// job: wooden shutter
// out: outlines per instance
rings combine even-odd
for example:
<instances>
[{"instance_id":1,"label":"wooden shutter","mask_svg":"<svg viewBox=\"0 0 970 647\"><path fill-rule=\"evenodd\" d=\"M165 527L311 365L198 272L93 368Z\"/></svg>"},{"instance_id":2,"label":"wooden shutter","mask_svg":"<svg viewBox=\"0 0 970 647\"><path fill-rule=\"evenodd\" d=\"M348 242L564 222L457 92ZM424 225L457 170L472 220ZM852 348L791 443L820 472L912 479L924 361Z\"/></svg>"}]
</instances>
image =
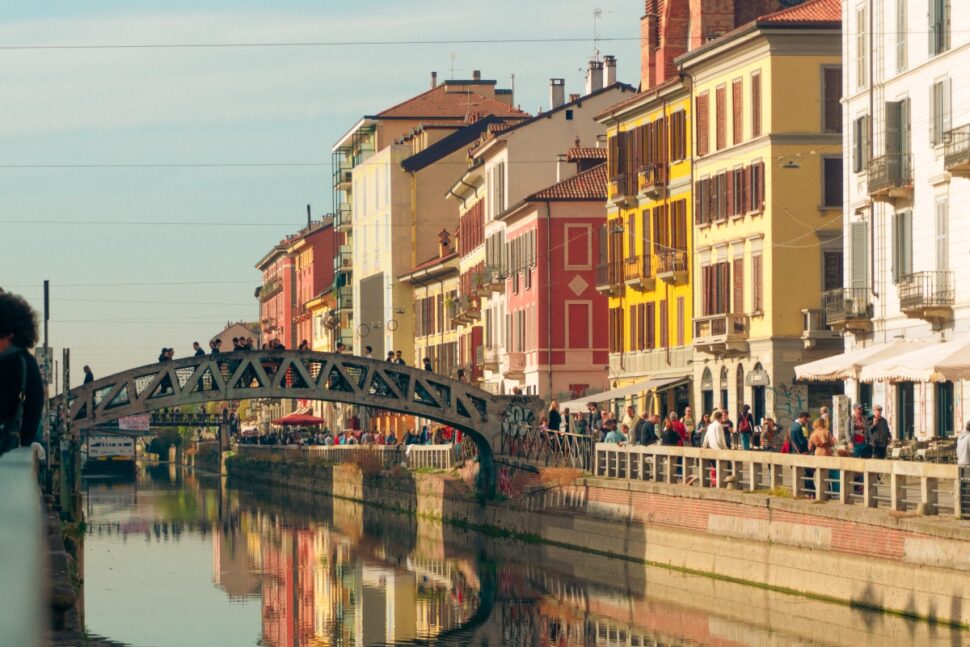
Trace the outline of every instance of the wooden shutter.
<instances>
[{"instance_id":1,"label":"wooden shutter","mask_svg":"<svg viewBox=\"0 0 970 647\"><path fill-rule=\"evenodd\" d=\"M936 269L939 271L947 271L949 268L949 245L948 234L949 226L948 201L945 199L939 199L936 203Z\"/></svg>"},{"instance_id":2,"label":"wooden shutter","mask_svg":"<svg viewBox=\"0 0 970 647\"><path fill-rule=\"evenodd\" d=\"M642 303L637 306L639 311L638 324L638 349L643 350L648 348L647 341L647 316L646 314L647 308L646 304Z\"/></svg>"},{"instance_id":3,"label":"wooden shutter","mask_svg":"<svg viewBox=\"0 0 970 647\"><path fill-rule=\"evenodd\" d=\"M738 144L742 142L743 138L743 86L742 79L735 79L732 83L732 124L733 144Z\"/></svg>"},{"instance_id":4,"label":"wooden shutter","mask_svg":"<svg viewBox=\"0 0 970 647\"><path fill-rule=\"evenodd\" d=\"M823 71L823 128L824 132L837 133L842 132L842 110L841 106L842 72L841 67L825 67Z\"/></svg>"},{"instance_id":5,"label":"wooden shutter","mask_svg":"<svg viewBox=\"0 0 970 647\"><path fill-rule=\"evenodd\" d=\"M731 312L740 314L745 312L744 297L744 272L743 268L744 262L743 257L733 259L733 271L734 277L732 303Z\"/></svg>"},{"instance_id":6,"label":"wooden shutter","mask_svg":"<svg viewBox=\"0 0 970 647\"><path fill-rule=\"evenodd\" d=\"M751 76L751 138L760 137L762 133L761 112L761 77L760 72L754 72Z\"/></svg>"},{"instance_id":7,"label":"wooden shutter","mask_svg":"<svg viewBox=\"0 0 970 647\"><path fill-rule=\"evenodd\" d=\"M677 328L676 333L676 345L680 347L684 346L686 334L685 333L685 301L684 297L678 297L676 303L677 308L676 315L676 324Z\"/></svg>"},{"instance_id":8,"label":"wooden shutter","mask_svg":"<svg viewBox=\"0 0 970 647\"><path fill-rule=\"evenodd\" d=\"M709 95L705 93L697 96L695 101L696 107L696 113L695 117L696 131L695 137L696 143L696 153L699 158L709 153Z\"/></svg>"},{"instance_id":9,"label":"wooden shutter","mask_svg":"<svg viewBox=\"0 0 970 647\"><path fill-rule=\"evenodd\" d=\"M646 320L645 324L646 328L646 348L651 349L656 348L656 343L655 332L656 328L655 323L655 304L652 302L646 304L645 313L646 311Z\"/></svg>"},{"instance_id":10,"label":"wooden shutter","mask_svg":"<svg viewBox=\"0 0 970 647\"><path fill-rule=\"evenodd\" d=\"M629 309L630 324L628 334L628 349L632 351L637 349L637 341L636 336L638 327L637 326L637 313L638 315L636 304Z\"/></svg>"},{"instance_id":11,"label":"wooden shutter","mask_svg":"<svg viewBox=\"0 0 970 647\"><path fill-rule=\"evenodd\" d=\"M668 305L667 299L660 302L659 314L660 334L660 347L665 348L669 347L669 328Z\"/></svg>"},{"instance_id":12,"label":"wooden shutter","mask_svg":"<svg viewBox=\"0 0 970 647\"><path fill-rule=\"evenodd\" d=\"M861 117L853 120L853 172L859 173L863 170L864 166L863 135L862 130L865 118Z\"/></svg>"},{"instance_id":13,"label":"wooden shutter","mask_svg":"<svg viewBox=\"0 0 970 647\"><path fill-rule=\"evenodd\" d=\"M678 200L671 205L671 228L672 232L671 241L671 245L675 250L686 251L687 247L687 229L686 206L686 200Z\"/></svg>"},{"instance_id":14,"label":"wooden shutter","mask_svg":"<svg viewBox=\"0 0 970 647\"><path fill-rule=\"evenodd\" d=\"M725 148L727 135L726 113L727 109L726 102L726 88L722 86L716 89L715 94L716 103L715 107L716 115L715 133L716 141L716 149L719 150Z\"/></svg>"},{"instance_id":15,"label":"wooden shutter","mask_svg":"<svg viewBox=\"0 0 970 647\"><path fill-rule=\"evenodd\" d=\"M760 253L752 256L752 268L753 310L756 312L763 312L764 307L763 298L763 258Z\"/></svg>"},{"instance_id":16,"label":"wooden shutter","mask_svg":"<svg viewBox=\"0 0 970 647\"><path fill-rule=\"evenodd\" d=\"M736 212L734 208L735 195L734 170L728 172L728 179L726 188L727 196L727 215L730 217L736 216Z\"/></svg>"}]
</instances>

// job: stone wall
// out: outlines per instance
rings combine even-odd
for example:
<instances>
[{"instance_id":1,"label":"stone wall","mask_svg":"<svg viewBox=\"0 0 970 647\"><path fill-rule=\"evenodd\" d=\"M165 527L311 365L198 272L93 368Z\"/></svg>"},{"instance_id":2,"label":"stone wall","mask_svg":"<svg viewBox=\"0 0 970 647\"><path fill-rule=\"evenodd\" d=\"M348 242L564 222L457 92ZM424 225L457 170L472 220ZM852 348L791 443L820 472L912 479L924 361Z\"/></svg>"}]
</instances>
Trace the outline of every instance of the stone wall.
<instances>
[{"instance_id":1,"label":"stone wall","mask_svg":"<svg viewBox=\"0 0 970 647\"><path fill-rule=\"evenodd\" d=\"M499 531L525 539L698 573L743 583L946 622L970 625L970 526L952 520L907 517L879 511L745 493L600 479L583 479L572 485L534 489L511 500L481 504L459 480L440 474L383 473L364 476L353 466L327 467L231 460L228 467L231 478L318 492L454 523Z\"/></svg>"}]
</instances>

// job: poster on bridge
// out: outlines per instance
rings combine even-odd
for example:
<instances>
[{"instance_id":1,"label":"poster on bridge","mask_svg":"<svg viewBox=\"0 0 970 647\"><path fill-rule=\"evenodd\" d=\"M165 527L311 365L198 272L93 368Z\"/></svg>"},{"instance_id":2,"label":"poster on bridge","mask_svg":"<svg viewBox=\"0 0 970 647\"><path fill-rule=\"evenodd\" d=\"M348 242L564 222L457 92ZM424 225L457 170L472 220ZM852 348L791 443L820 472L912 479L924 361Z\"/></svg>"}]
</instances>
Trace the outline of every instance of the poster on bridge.
<instances>
[{"instance_id":1,"label":"poster on bridge","mask_svg":"<svg viewBox=\"0 0 970 647\"><path fill-rule=\"evenodd\" d=\"M148 413L119 418L118 421L119 429L125 431L150 431L150 417Z\"/></svg>"}]
</instances>

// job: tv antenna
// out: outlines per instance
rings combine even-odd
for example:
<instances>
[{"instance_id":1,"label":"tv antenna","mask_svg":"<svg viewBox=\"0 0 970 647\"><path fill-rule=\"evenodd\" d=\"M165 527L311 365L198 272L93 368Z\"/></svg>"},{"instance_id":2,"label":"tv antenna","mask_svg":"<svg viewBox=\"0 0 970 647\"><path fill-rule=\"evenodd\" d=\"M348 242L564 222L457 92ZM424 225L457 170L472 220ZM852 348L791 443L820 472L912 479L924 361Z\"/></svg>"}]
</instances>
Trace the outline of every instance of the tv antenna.
<instances>
[{"instance_id":1,"label":"tv antenna","mask_svg":"<svg viewBox=\"0 0 970 647\"><path fill-rule=\"evenodd\" d=\"M602 8L596 7L593 11L593 60L599 61L599 29L598 31L599 22L602 18L605 12Z\"/></svg>"}]
</instances>

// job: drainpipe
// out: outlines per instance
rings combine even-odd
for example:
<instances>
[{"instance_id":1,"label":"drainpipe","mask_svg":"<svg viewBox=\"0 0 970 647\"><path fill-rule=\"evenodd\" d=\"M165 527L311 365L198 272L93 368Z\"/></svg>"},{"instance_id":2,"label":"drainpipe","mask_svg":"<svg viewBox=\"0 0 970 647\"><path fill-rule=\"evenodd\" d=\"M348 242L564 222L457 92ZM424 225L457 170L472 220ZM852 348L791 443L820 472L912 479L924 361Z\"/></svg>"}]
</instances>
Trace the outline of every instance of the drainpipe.
<instances>
[{"instance_id":1,"label":"drainpipe","mask_svg":"<svg viewBox=\"0 0 970 647\"><path fill-rule=\"evenodd\" d=\"M689 161L689 173L690 191L691 199L694 204L690 205L691 216L689 223L696 221L696 213L694 213L694 207L696 203L694 196L695 187L694 182L694 158L691 150L687 149L685 153ZM697 281L697 275L694 270L693 263L693 258L696 253L696 246L694 245L693 236L694 229L692 224L688 229L688 234L692 239L687 248L692 251L688 256L691 260L691 267L689 271L690 280ZM689 72L681 70L680 75L681 79L686 78L690 79L689 94L689 104L688 109L693 115L694 101L694 80L693 75ZM691 308L693 313L695 305L693 302L693 295L695 291L692 286L691 293ZM690 327L691 337L693 337L693 326L691 322ZM688 397L689 401L693 404L693 397ZM692 145L694 142L694 137L690 138ZM688 361L692 364L692 359ZM695 117L692 121L696 120L696 114Z\"/></svg>"},{"instance_id":2,"label":"drainpipe","mask_svg":"<svg viewBox=\"0 0 970 647\"><path fill-rule=\"evenodd\" d=\"M868 125L869 129L867 162L871 165L874 149L874 75L874 32L873 1L869 0L867 8L869 21L868 47L869 53L869 77L868 81L869 109L869 116ZM874 297L878 297L875 257L876 246L875 233L875 206L870 197L869 211L870 215L870 244L871 252L869 258L871 283L871 287Z\"/></svg>"},{"instance_id":3,"label":"drainpipe","mask_svg":"<svg viewBox=\"0 0 970 647\"><path fill-rule=\"evenodd\" d=\"M551 209L549 200L544 201L545 206L547 227L546 234L546 293L547 305L546 303L547 341L547 364L548 384L550 399L554 399L551 349L553 348L551 339L552 327L552 318L551 314L552 299L551 288L552 284L551 269Z\"/></svg>"},{"instance_id":4,"label":"drainpipe","mask_svg":"<svg viewBox=\"0 0 970 647\"><path fill-rule=\"evenodd\" d=\"M411 267L416 267L417 263L416 248L417 234L416 211L416 173L410 173L410 199L411 235Z\"/></svg>"}]
</instances>

